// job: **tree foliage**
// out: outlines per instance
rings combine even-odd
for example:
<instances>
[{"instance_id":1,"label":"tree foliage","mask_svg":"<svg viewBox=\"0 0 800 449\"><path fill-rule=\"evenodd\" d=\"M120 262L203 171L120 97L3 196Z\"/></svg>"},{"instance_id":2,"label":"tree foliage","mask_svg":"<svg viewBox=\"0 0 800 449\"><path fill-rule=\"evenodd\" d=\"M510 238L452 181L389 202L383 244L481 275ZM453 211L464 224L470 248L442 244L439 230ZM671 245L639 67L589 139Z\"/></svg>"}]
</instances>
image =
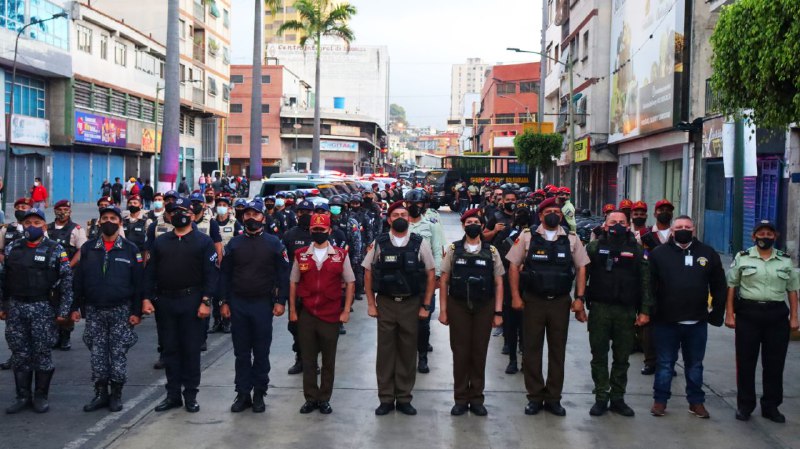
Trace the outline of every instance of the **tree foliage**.
<instances>
[{"instance_id":1,"label":"tree foliage","mask_svg":"<svg viewBox=\"0 0 800 449\"><path fill-rule=\"evenodd\" d=\"M288 31L299 32L303 34L299 41L300 47L305 47L309 40L317 47L317 53L321 52L321 41L323 37L330 36L340 38L349 50L350 43L356 38L348 23L357 12L356 7L346 2L333 2L329 0L297 0L294 5L300 16L300 20L291 20L283 23L277 31L277 35L283 35Z\"/></svg>"},{"instance_id":2,"label":"tree foliage","mask_svg":"<svg viewBox=\"0 0 800 449\"><path fill-rule=\"evenodd\" d=\"M713 89L719 96L720 112L726 115L733 115L743 109L753 109L752 118L755 124L764 128L785 128L791 123L800 122L800 40L800 0L741 0L723 8L711 39L713 50L712 67L714 71L712 78Z\"/></svg>"},{"instance_id":3,"label":"tree foliage","mask_svg":"<svg viewBox=\"0 0 800 449\"><path fill-rule=\"evenodd\" d=\"M400 123L407 125L406 110L401 106L394 103L390 105L390 121Z\"/></svg>"},{"instance_id":4,"label":"tree foliage","mask_svg":"<svg viewBox=\"0 0 800 449\"><path fill-rule=\"evenodd\" d=\"M547 133L539 134L528 130L522 134L518 134L514 139L515 152L518 159L522 162L542 170L546 170L553 165L554 159L560 156L563 144L563 135L556 133Z\"/></svg>"}]
</instances>

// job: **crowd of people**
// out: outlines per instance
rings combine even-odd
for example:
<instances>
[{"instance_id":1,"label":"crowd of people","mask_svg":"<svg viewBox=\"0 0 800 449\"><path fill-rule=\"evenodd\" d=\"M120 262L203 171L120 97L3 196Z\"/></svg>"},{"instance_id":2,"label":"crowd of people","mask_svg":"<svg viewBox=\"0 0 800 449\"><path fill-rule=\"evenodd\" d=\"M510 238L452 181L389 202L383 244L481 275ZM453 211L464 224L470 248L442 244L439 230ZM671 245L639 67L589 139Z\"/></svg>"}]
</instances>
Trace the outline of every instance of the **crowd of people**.
<instances>
[{"instance_id":1,"label":"crowd of people","mask_svg":"<svg viewBox=\"0 0 800 449\"><path fill-rule=\"evenodd\" d=\"M523 412L532 416L544 410L561 417L567 413L561 402L570 314L588 325L595 403L588 412L595 417L611 411L626 417L636 413L624 402L630 354L638 347L645 353L642 375L654 375L652 416L665 415L679 349L684 359L690 413L708 419L703 388L703 366L708 324L736 328L738 407L736 419L747 420L756 408L755 373L759 352L763 354L764 386L760 413L774 422L786 421L778 408L783 400L782 381L790 329L798 329L797 296L800 281L789 256L774 247L779 232L772 222L760 222L752 232L754 247L737 254L726 276L718 253L694 237L694 221L686 215L675 217L673 204L664 199L655 205L655 225L647 227L648 205L627 200L603 208L605 220L586 245L575 234L575 212L569 188L551 186L530 192L507 185L460 186L469 200L460 217L464 237L446 243L441 219L424 188L390 184L314 202L300 190L252 200L235 198L206 181L199 191L154 193L149 208L138 190L129 185L125 211L120 210L113 186L97 201L98 213L83 229L70 218L71 204L63 199L54 205L55 220L48 224L45 212L26 197L15 201L15 221L1 234L3 318L11 357L2 367L15 371L16 400L6 412L47 412L49 385L55 369L50 348L68 349L74 323L86 319L84 341L90 349L94 395L83 410L122 410L122 389L127 381L126 353L137 341L135 329L144 315L156 314L159 359L154 367L166 369L166 396L155 411L181 407L197 413L201 355L209 333L231 333L235 359L235 398L230 411L264 412L269 379L273 318L287 314L296 359L287 373L303 375L304 402L299 413L331 413L337 343L356 301L366 298L368 315L377 321L376 375L379 417L395 410L411 416L417 413L411 403L417 373L429 373L431 318L439 302L438 321L449 328L454 384L452 415L487 415L484 391L488 346L493 327L502 329L508 374L519 373L518 352L522 353L527 402ZM545 340L547 344L547 374L543 373Z\"/></svg>"}]
</instances>

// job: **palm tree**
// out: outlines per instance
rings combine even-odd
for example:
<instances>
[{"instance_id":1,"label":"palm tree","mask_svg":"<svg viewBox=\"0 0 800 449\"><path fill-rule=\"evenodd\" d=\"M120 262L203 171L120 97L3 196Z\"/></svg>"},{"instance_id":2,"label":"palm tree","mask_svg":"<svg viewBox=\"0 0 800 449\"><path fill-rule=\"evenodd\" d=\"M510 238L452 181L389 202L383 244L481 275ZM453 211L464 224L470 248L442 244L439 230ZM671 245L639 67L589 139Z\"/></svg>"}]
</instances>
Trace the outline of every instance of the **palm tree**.
<instances>
[{"instance_id":1,"label":"palm tree","mask_svg":"<svg viewBox=\"0 0 800 449\"><path fill-rule=\"evenodd\" d=\"M350 43L356 38L347 22L357 13L356 7L345 2L334 2L330 0L297 0L294 5L300 16L300 20L291 20L286 22L278 29L277 34L281 35L288 31L294 31L302 33L299 43L304 49L309 39L314 46L316 51L314 128L311 171L317 173L319 172L320 158L320 130L321 126L320 107L320 87L321 77L320 73L321 45L322 38L326 36L336 37L344 41L349 52Z\"/></svg>"}]
</instances>

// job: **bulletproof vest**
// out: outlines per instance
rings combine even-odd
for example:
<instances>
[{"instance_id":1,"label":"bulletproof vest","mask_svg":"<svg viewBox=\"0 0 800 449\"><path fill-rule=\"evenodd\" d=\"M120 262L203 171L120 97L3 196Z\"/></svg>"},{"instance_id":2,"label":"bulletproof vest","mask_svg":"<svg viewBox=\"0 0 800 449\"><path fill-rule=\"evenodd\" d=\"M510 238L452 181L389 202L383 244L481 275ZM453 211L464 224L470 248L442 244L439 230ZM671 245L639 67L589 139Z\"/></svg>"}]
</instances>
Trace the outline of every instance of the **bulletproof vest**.
<instances>
[{"instance_id":1,"label":"bulletproof vest","mask_svg":"<svg viewBox=\"0 0 800 449\"><path fill-rule=\"evenodd\" d=\"M569 239L567 235L560 235L556 241L547 241L540 233L532 232L528 252L525 259L523 272L524 286L527 291L540 296L553 297L563 295L570 292L575 275Z\"/></svg>"},{"instance_id":2,"label":"bulletproof vest","mask_svg":"<svg viewBox=\"0 0 800 449\"><path fill-rule=\"evenodd\" d=\"M91 219L87 224L87 239L92 239L97 238L100 234L100 229L98 223L98 219Z\"/></svg>"},{"instance_id":3,"label":"bulletproof vest","mask_svg":"<svg viewBox=\"0 0 800 449\"><path fill-rule=\"evenodd\" d=\"M389 232L379 236L376 243L380 249L379 257L373 268L373 290L384 295L398 297L414 296L423 292L427 283L425 265L419 258L419 253L423 238L417 234L411 233L408 244L403 247L397 247L392 244Z\"/></svg>"},{"instance_id":4,"label":"bulletproof vest","mask_svg":"<svg viewBox=\"0 0 800 449\"><path fill-rule=\"evenodd\" d=\"M210 236L210 230L211 226L210 221L205 216L201 222L195 222L198 231L202 233Z\"/></svg>"},{"instance_id":5,"label":"bulletproof vest","mask_svg":"<svg viewBox=\"0 0 800 449\"><path fill-rule=\"evenodd\" d=\"M10 297L48 297L59 278L59 265L51 261L55 257L60 257L55 253L58 243L45 237L37 247L31 248L24 243L14 245L5 261L5 277L6 295Z\"/></svg>"},{"instance_id":6,"label":"bulletproof vest","mask_svg":"<svg viewBox=\"0 0 800 449\"><path fill-rule=\"evenodd\" d=\"M466 301L469 309L476 303L482 303L494 298L494 280L493 257L490 244L483 242L478 253L468 253L465 248L465 240L454 242L453 263L448 294L456 299Z\"/></svg>"},{"instance_id":7,"label":"bulletproof vest","mask_svg":"<svg viewBox=\"0 0 800 449\"><path fill-rule=\"evenodd\" d=\"M23 234L17 228L17 223L13 223L5 226L5 246L8 247L15 241L23 237Z\"/></svg>"},{"instance_id":8,"label":"bulletproof vest","mask_svg":"<svg viewBox=\"0 0 800 449\"><path fill-rule=\"evenodd\" d=\"M296 226L284 235L284 242L290 257L290 262L294 262L294 255L297 250L304 247L310 246L313 242L309 231Z\"/></svg>"},{"instance_id":9,"label":"bulletproof vest","mask_svg":"<svg viewBox=\"0 0 800 449\"><path fill-rule=\"evenodd\" d=\"M587 297L589 301L602 303L628 305L633 306L637 304L641 293L639 277L642 251L631 235L622 245L612 245L607 238L601 237L598 243L597 252L589 254L591 261L589 268L589 285L587 291Z\"/></svg>"},{"instance_id":10,"label":"bulletproof vest","mask_svg":"<svg viewBox=\"0 0 800 449\"><path fill-rule=\"evenodd\" d=\"M640 237L642 245L646 250L651 251L657 247L661 245L661 243L658 237L657 233L651 230Z\"/></svg>"},{"instance_id":11,"label":"bulletproof vest","mask_svg":"<svg viewBox=\"0 0 800 449\"><path fill-rule=\"evenodd\" d=\"M155 221L159 218L156 215L154 210L151 210L147 212L147 218L148 218L153 221Z\"/></svg>"},{"instance_id":12,"label":"bulletproof vest","mask_svg":"<svg viewBox=\"0 0 800 449\"><path fill-rule=\"evenodd\" d=\"M70 260L79 249L70 243L72 232L78 225L70 220L65 226L60 229L55 228L55 222L48 224L47 230L49 238L60 244L65 249Z\"/></svg>"},{"instance_id":13,"label":"bulletproof vest","mask_svg":"<svg viewBox=\"0 0 800 449\"><path fill-rule=\"evenodd\" d=\"M226 222L218 222L222 239L222 244L225 245L235 236L235 221L229 217Z\"/></svg>"},{"instance_id":14,"label":"bulletproof vest","mask_svg":"<svg viewBox=\"0 0 800 449\"><path fill-rule=\"evenodd\" d=\"M145 248L145 244L147 231L145 218L140 218L134 222L129 217L123 221L123 226L125 237L137 246L140 251Z\"/></svg>"},{"instance_id":15,"label":"bulletproof vest","mask_svg":"<svg viewBox=\"0 0 800 449\"><path fill-rule=\"evenodd\" d=\"M174 230L174 226L164 220L164 215L158 218L156 222L155 233L155 239L162 235Z\"/></svg>"},{"instance_id":16,"label":"bulletproof vest","mask_svg":"<svg viewBox=\"0 0 800 449\"><path fill-rule=\"evenodd\" d=\"M508 253L511 249L520 235L522 231L521 229L513 228L507 228L499 233L498 233L493 244L499 252L501 259L504 263L505 267L508 262L505 258Z\"/></svg>"}]
</instances>

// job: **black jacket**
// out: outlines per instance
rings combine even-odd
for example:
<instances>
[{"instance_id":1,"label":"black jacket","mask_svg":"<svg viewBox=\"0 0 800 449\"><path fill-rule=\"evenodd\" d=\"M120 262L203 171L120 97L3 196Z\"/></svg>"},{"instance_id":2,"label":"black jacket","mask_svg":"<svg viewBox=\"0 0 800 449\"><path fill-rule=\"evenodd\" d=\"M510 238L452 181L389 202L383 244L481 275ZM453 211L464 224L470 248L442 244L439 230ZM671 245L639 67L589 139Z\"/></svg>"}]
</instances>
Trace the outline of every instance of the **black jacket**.
<instances>
[{"instance_id":1,"label":"black jacket","mask_svg":"<svg viewBox=\"0 0 800 449\"><path fill-rule=\"evenodd\" d=\"M74 285L75 303L72 310L84 309L86 305L101 307L112 307L122 305L129 305L131 315L141 316L141 306L144 268L142 255L134 243L119 236L110 251L106 252L102 238L97 238L90 240L81 247L81 261L76 267L74 277Z\"/></svg>"},{"instance_id":2,"label":"black jacket","mask_svg":"<svg viewBox=\"0 0 800 449\"><path fill-rule=\"evenodd\" d=\"M727 289L725 274L720 258L714 249L695 238L687 249L681 249L672 239L667 243L659 246L649 253L651 273L651 283L656 304L654 322L673 323L692 320L705 321L719 327L723 321ZM708 299L710 293L712 300L712 312L708 312Z\"/></svg>"},{"instance_id":3,"label":"black jacket","mask_svg":"<svg viewBox=\"0 0 800 449\"><path fill-rule=\"evenodd\" d=\"M278 238L265 232L257 235L243 234L235 237L225 246L225 255L222 260L221 273L223 300L229 300L233 297L265 299L273 300L278 303L285 304L289 295L289 256L284 246Z\"/></svg>"}]
</instances>

